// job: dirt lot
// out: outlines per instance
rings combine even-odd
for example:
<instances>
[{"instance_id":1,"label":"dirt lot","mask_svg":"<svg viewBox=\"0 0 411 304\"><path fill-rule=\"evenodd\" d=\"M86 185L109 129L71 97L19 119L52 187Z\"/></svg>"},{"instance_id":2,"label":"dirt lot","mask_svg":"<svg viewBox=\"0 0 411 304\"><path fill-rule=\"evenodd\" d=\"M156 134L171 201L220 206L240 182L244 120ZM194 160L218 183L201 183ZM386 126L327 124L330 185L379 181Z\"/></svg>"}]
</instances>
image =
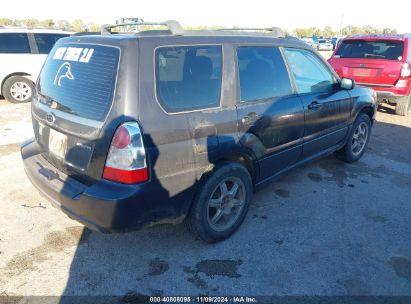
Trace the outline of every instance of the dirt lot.
<instances>
[{"instance_id":1,"label":"dirt lot","mask_svg":"<svg viewBox=\"0 0 411 304\"><path fill-rule=\"evenodd\" d=\"M30 120L30 105L13 105L1 100L0 105L0 202L0 295L181 295L411 295L411 118L394 116L392 107L384 107L378 114L369 148L360 162L348 165L330 157L296 170L256 194L250 211L240 230L231 238L223 243L208 245L196 240L181 226L159 226L127 234L104 235L84 228L53 207L38 194L25 176L19 154L19 143L32 134Z\"/></svg>"}]
</instances>

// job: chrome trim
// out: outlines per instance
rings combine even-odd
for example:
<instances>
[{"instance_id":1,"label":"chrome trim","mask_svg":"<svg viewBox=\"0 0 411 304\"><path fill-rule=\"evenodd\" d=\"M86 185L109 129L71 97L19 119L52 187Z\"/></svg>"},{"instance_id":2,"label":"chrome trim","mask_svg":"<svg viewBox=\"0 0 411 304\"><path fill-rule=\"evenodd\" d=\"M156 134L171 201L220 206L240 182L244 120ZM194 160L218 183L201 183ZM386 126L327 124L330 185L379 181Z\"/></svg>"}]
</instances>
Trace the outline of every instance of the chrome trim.
<instances>
[{"instance_id":1,"label":"chrome trim","mask_svg":"<svg viewBox=\"0 0 411 304\"><path fill-rule=\"evenodd\" d=\"M78 124L88 126L90 126L94 128L101 128L104 124L104 122L93 120L79 116L67 113L57 109L53 109L40 102L38 102L33 106L38 108L47 114L52 114L57 118L61 118L68 121ZM44 123L48 126L51 126L52 124L48 122L48 120L41 117L36 113L33 110L32 114L36 119Z\"/></svg>"},{"instance_id":2,"label":"chrome trim","mask_svg":"<svg viewBox=\"0 0 411 304\"><path fill-rule=\"evenodd\" d=\"M381 87L385 88L394 87L393 85L380 84L366 83L361 83L357 82L357 85L366 86L377 87Z\"/></svg>"}]
</instances>

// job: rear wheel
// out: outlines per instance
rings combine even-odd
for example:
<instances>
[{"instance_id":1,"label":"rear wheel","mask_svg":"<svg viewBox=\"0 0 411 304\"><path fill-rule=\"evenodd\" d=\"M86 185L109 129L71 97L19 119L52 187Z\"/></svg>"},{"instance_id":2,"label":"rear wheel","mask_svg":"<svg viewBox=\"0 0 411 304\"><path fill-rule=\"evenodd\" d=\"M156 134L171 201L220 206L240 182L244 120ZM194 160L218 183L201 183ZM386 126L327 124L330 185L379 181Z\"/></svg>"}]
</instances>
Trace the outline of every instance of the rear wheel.
<instances>
[{"instance_id":1,"label":"rear wheel","mask_svg":"<svg viewBox=\"0 0 411 304\"><path fill-rule=\"evenodd\" d=\"M357 118L354 123L349 133L347 141L344 147L340 150L336 152L336 156L340 159L346 162L351 163L356 161L360 159L364 153L368 144L370 138L371 132L371 120L367 114L361 113Z\"/></svg>"},{"instance_id":2,"label":"rear wheel","mask_svg":"<svg viewBox=\"0 0 411 304\"><path fill-rule=\"evenodd\" d=\"M199 190L196 196L191 210L186 222L189 229L197 236L203 240L210 243L221 241L227 238L236 231L243 221L250 205L253 190L251 177L247 169L241 165L236 163L223 163L214 171L207 176L199 183Z\"/></svg>"},{"instance_id":3,"label":"rear wheel","mask_svg":"<svg viewBox=\"0 0 411 304\"><path fill-rule=\"evenodd\" d=\"M14 103L23 103L32 101L34 88L34 83L24 77L20 76L12 76L6 80L3 86L2 91L4 96L7 101Z\"/></svg>"},{"instance_id":4,"label":"rear wheel","mask_svg":"<svg viewBox=\"0 0 411 304\"><path fill-rule=\"evenodd\" d=\"M398 115L405 116L410 115L411 107L411 95L407 96L397 100L396 103L395 113Z\"/></svg>"}]
</instances>

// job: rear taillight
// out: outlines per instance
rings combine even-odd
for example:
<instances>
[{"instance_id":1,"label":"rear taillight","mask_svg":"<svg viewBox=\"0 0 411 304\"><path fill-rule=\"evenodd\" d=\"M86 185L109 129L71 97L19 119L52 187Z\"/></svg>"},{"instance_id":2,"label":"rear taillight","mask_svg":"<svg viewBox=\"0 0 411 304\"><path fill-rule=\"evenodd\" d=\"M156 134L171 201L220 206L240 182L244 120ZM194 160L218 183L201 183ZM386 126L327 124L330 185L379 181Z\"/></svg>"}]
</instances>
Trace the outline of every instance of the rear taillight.
<instances>
[{"instance_id":1,"label":"rear taillight","mask_svg":"<svg viewBox=\"0 0 411 304\"><path fill-rule=\"evenodd\" d=\"M402 64L401 73L401 77L410 77L411 75L411 71L410 64L408 63L404 63Z\"/></svg>"},{"instance_id":2,"label":"rear taillight","mask_svg":"<svg viewBox=\"0 0 411 304\"><path fill-rule=\"evenodd\" d=\"M126 122L117 129L111 143L103 174L103 178L120 183L131 184L143 182L148 180L148 172L145 149L143 143L141 130L137 122Z\"/></svg>"}]
</instances>

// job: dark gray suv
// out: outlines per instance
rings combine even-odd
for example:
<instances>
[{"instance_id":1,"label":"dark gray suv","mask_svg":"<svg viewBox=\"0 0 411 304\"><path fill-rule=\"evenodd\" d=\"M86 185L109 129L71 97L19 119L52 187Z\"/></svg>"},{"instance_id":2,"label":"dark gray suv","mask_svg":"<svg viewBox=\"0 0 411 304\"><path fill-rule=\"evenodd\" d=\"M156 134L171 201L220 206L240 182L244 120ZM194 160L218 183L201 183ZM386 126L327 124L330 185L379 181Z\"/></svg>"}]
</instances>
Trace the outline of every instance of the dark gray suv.
<instances>
[{"instance_id":1,"label":"dark gray suv","mask_svg":"<svg viewBox=\"0 0 411 304\"><path fill-rule=\"evenodd\" d=\"M166 22L167 30L151 30L134 33L111 33L112 26L105 26L101 35L77 36L61 39L52 50L41 72L32 109L35 139L22 144L21 152L28 177L41 193L71 217L92 228L105 232L122 232L157 223L179 223L185 221L196 235L208 242L220 241L231 235L241 224L251 203L253 191L299 165L335 152L338 157L347 162L354 162L363 155L369 139L376 109L375 93L370 89L357 87L351 79L340 79L330 67L312 48L296 39L282 36L276 28L256 32L236 30L206 31L185 31L175 22Z\"/></svg>"}]
</instances>

